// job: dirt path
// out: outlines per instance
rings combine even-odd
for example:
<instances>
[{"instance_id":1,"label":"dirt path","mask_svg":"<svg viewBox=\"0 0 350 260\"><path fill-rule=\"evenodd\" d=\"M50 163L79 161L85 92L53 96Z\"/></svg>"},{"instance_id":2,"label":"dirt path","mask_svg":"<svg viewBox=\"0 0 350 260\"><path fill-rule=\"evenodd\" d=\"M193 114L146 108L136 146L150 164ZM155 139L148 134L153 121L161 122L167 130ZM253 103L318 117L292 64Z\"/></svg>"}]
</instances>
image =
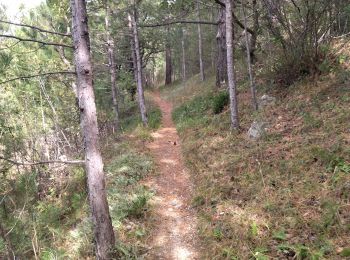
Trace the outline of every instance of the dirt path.
<instances>
[{"instance_id":1,"label":"dirt path","mask_svg":"<svg viewBox=\"0 0 350 260\"><path fill-rule=\"evenodd\" d=\"M180 149L179 138L171 118L171 112L172 108L170 103L163 100L157 92L153 97L155 102L160 108L162 112L162 127L152 134L154 141L147 145L155 159L160 172L159 176L152 177L147 183L149 187L156 190L156 194L153 200L156 218L156 228L151 238L151 251L146 259L174 259L178 260L191 259L200 259L199 255L195 212L190 208L191 200L192 187L189 174L183 163Z\"/></svg>"}]
</instances>

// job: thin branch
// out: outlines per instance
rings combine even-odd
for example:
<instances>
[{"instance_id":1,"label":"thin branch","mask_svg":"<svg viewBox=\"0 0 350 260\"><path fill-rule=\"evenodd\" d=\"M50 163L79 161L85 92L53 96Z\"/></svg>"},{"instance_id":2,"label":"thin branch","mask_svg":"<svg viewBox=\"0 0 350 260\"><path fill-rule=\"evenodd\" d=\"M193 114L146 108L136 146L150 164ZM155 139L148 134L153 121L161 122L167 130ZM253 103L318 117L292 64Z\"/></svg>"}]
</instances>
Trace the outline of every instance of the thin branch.
<instances>
[{"instance_id":1,"label":"thin branch","mask_svg":"<svg viewBox=\"0 0 350 260\"><path fill-rule=\"evenodd\" d=\"M234 22L240 27L244 30L248 30L246 31L248 32L252 35L256 34L255 33L253 30L247 27L246 29L244 25L241 21L240 23L240 21L234 13L233 11L232 13Z\"/></svg>"},{"instance_id":2,"label":"thin branch","mask_svg":"<svg viewBox=\"0 0 350 260\"><path fill-rule=\"evenodd\" d=\"M72 35L68 34L57 32L46 30L45 29L30 25L26 24L16 23L8 21L0 20L0 23L3 23L18 26L30 28L34 30L37 30L41 32L52 34L68 37L72 37L70 36Z\"/></svg>"},{"instance_id":3,"label":"thin branch","mask_svg":"<svg viewBox=\"0 0 350 260\"><path fill-rule=\"evenodd\" d=\"M32 42L39 43L43 45L58 46L69 48L73 48L73 46L71 46L63 44L52 42L45 42L38 40L24 38L16 37L18 36L8 35L0 34L0 37L6 38L10 38L25 42Z\"/></svg>"},{"instance_id":4,"label":"thin branch","mask_svg":"<svg viewBox=\"0 0 350 260\"><path fill-rule=\"evenodd\" d=\"M55 72L51 72L43 73L32 75L21 76L19 77L14 78L0 82L0 85L3 84L17 80L20 80L32 78L36 77L47 76L59 74L71 74L75 75L77 73L73 71L57 71Z\"/></svg>"},{"instance_id":5,"label":"thin branch","mask_svg":"<svg viewBox=\"0 0 350 260\"><path fill-rule=\"evenodd\" d=\"M175 20L177 21L163 22L165 23L147 24L142 24L138 26L144 28L149 28L165 26L176 24L201 24L214 25L218 25L218 23L217 22L203 21L195 21L179 20Z\"/></svg>"},{"instance_id":6,"label":"thin branch","mask_svg":"<svg viewBox=\"0 0 350 260\"><path fill-rule=\"evenodd\" d=\"M253 35L257 32L255 32L251 29L247 27L246 29L245 26L243 24L237 17L234 13L233 11L232 13L234 22L240 27L244 30L246 30L252 35ZM214 0L215 2L216 3L223 7L225 7L225 3L219 0Z\"/></svg>"},{"instance_id":7,"label":"thin branch","mask_svg":"<svg viewBox=\"0 0 350 260\"><path fill-rule=\"evenodd\" d=\"M37 165L50 164L83 164L86 162L82 160L72 160L74 161L66 160L53 160L47 161L29 162L21 162L15 161L11 159L0 156L0 160L4 160L15 165L33 166Z\"/></svg>"},{"instance_id":8,"label":"thin branch","mask_svg":"<svg viewBox=\"0 0 350 260\"><path fill-rule=\"evenodd\" d=\"M224 2L223 2L219 0L214 0L215 2L216 3L222 6L222 7L226 7Z\"/></svg>"}]
</instances>

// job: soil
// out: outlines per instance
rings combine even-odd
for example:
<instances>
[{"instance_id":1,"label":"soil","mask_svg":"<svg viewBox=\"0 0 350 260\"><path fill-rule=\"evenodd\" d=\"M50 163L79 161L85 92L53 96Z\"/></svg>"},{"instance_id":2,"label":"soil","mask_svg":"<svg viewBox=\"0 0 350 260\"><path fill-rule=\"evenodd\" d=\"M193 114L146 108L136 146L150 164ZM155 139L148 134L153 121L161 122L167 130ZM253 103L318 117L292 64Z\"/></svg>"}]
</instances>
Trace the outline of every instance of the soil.
<instances>
[{"instance_id":1,"label":"soil","mask_svg":"<svg viewBox=\"0 0 350 260\"><path fill-rule=\"evenodd\" d=\"M156 193L152 201L154 209L155 227L150 240L150 251L145 259L174 259L178 260L191 259L200 259L198 238L197 233L197 221L195 212L191 207L191 203L192 185L189 173L184 164L181 154L181 146L178 135L171 118L172 104L161 98L159 93L154 93L153 96L154 101L160 108L162 112L162 127L152 134L153 141L147 145L153 156L160 174L149 178L146 185Z\"/></svg>"}]
</instances>

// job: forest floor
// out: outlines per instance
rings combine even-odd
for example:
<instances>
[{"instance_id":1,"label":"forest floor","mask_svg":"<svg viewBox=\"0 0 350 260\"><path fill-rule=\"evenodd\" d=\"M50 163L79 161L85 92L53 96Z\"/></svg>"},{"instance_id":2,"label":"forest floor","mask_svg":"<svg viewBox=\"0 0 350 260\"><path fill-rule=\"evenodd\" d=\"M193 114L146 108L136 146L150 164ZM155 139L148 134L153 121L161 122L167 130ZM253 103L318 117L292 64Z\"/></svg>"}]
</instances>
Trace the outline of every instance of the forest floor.
<instances>
[{"instance_id":1,"label":"forest floor","mask_svg":"<svg viewBox=\"0 0 350 260\"><path fill-rule=\"evenodd\" d=\"M181 154L179 139L177 132L171 118L172 104L168 101L161 99L159 92L153 94L154 102L159 106L162 112L162 126L156 131L152 133L153 141L147 144L148 147L155 160L158 169L159 175L149 177L146 181L146 186L155 191L155 195L151 202L154 209L154 221L155 227L150 239L150 245L151 249L147 257L148 259L199 259L199 248L197 234L197 221L195 212L191 207L192 190L193 190L189 172L184 165Z\"/></svg>"}]
</instances>

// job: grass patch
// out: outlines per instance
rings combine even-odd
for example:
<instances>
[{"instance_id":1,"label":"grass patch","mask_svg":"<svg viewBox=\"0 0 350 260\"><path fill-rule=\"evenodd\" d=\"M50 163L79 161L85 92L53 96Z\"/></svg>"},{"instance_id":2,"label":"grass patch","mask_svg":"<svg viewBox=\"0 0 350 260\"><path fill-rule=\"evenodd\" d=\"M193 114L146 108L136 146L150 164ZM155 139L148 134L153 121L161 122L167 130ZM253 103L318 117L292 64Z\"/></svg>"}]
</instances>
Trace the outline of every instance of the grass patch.
<instances>
[{"instance_id":1,"label":"grass patch","mask_svg":"<svg viewBox=\"0 0 350 260\"><path fill-rule=\"evenodd\" d=\"M162 95L175 103L173 117L182 140L183 153L196 185L192 205L198 210L200 235L206 245L204 259L341 259L341 249L349 248L350 212L349 203L350 185L349 152L350 136L348 132L348 116L350 112L347 100L350 93L335 74L324 78L315 84L306 80L295 84L288 89L273 93L280 101L274 106L253 112L250 105L249 90L243 81L238 87L239 109L242 129L240 133L232 133L229 129L229 114L226 108L226 98L223 93L217 94L211 90L214 83L212 78L202 84L196 77L186 83L162 89ZM262 118L268 123L269 128L264 138L255 143L247 139L246 133L253 121Z\"/></svg>"}]
</instances>

